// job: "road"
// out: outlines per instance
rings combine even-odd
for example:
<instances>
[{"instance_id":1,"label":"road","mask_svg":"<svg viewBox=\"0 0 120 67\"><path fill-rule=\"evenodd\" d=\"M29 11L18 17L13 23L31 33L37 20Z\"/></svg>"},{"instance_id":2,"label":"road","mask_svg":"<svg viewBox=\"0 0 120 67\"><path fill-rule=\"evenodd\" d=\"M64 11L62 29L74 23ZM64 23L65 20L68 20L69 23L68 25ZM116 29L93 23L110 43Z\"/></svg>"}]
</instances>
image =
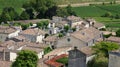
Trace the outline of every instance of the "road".
<instances>
[{"instance_id":1,"label":"road","mask_svg":"<svg viewBox=\"0 0 120 67\"><path fill-rule=\"evenodd\" d=\"M88 2L90 3L83 3L71 4L72 7L83 6L89 6L89 4L102 4L103 2ZM64 4L66 5L58 5L58 7L65 7L69 4ZM116 1L116 3L120 3L120 1ZM103 3L111 3L109 2L105 2Z\"/></svg>"}]
</instances>

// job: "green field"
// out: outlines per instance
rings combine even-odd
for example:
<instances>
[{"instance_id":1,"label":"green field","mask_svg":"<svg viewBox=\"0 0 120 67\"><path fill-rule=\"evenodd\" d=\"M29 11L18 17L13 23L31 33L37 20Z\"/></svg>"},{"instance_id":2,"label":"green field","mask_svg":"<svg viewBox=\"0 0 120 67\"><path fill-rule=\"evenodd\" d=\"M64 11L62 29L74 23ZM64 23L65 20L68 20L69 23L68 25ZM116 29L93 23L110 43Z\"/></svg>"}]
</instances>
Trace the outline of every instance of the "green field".
<instances>
[{"instance_id":1,"label":"green field","mask_svg":"<svg viewBox=\"0 0 120 67\"><path fill-rule=\"evenodd\" d=\"M105 17L100 17L103 15L107 12L109 12L113 15L120 14L120 5L116 4L117 5L106 5L102 6L104 5L100 5L94 6L96 5L92 6L87 6L77 7L73 7L73 9L77 15L78 16L83 17L81 18L88 17L94 17L92 18L96 19L96 21L104 23L107 27L112 28L120 28L120 19L113 19Z\"/></svg>"},{"instance_id":2,"label":"green field","mask_svg":"<svg viewBox=\"0 0 120 67\"><path fill-rule=\"evenodd\" d=\"M118 5L100 5L94 6L96 5L92 6L87 6L77 7L73 7L73 9L76 13L78 16L85 17L99 17L106 13L107 12L109 12L113 14L113 15L118 14L120 14L120 5L116 4Z\"/></svg>"},{"instance_id":3,"label":"green field","mask_svg":"<svg viewBox=\"0 0 120 67\"><path fill-rule=\"evenodd\" d=\"M22 11L22 7L21 9L23 3L27 2L28 1L30 0L0 0L0 13L1 13L3 8L6 7L11 7L15 8L18 13L20 13Z\"/></svg>"}]
</instances>

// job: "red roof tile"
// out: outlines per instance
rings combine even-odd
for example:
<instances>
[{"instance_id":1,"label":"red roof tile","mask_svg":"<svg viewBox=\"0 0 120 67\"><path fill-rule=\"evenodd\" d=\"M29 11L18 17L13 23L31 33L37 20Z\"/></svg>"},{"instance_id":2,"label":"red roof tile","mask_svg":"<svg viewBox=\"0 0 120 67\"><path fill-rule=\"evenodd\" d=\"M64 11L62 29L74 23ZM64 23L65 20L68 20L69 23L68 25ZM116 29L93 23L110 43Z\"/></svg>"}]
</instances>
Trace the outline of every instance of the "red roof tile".
<instances>
[{"instance_id":1,"label":"red roof tile","mask_svg":"<svg viewBox=\"0 0 120 67\"><path fill-rule=\"evenodd\" d=\"M62 55L55 57L45 62L45 64L56 67L60 67L64 65L63 64L55 61L57 60L64 57L68 56L69 55L63 54Z\"/></svg>"}]
</instances>

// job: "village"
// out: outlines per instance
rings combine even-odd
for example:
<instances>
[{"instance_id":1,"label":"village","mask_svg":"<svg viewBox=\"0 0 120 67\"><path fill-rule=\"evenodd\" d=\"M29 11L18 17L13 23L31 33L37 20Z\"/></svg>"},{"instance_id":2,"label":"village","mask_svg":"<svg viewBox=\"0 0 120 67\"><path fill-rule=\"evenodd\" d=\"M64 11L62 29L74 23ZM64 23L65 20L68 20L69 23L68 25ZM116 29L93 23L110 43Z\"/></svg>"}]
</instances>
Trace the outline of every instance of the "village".
<instances>
[{"instance_id":1,"label":"village","mask_svg":"<svg viewBox=\"0 0 120 67\"><path fill-rule=\"evenodd\" d=\"M37 67L87 67L87 63L91 60L97 55L92 53L94 52L93 51L91 47L97 45L95 44L103 41L108 42L114 42L120 45L120 37L116 37L116 32L104 30L106 27L104 24L100 23L95 20L91 18L88 18L84 19L73 15L71 16L63 17L53 16L51 20L47 20L48 22L48 24L42 28L38 27L37 22L41 22L39 20L35 21L36 20L22 21L22 22L27 24L28 23L33 23L28 28L24 29L23 30L21 26L14 26L12 21L9 22L7 26L1 24L0 27L0 67L10 67L12 63L13 62L14 62L17 57L17 53L21 51L22 50L31 50L36 52L39 59ZM109 62L108 66L111 67L119 67L120 65L120 50L116 50L116 51L109 52ZM58 58L59 59L64 57L68 57L68 61L67 66L65 64L57 62ZM52 49L49 51L45 51L45 48ZM104 36L106 35L110 35L108 38ZM18 22L20 21L16 21L16 23ZM114 62L115 61L117 62Z\"/></svg>"}]
</instances>

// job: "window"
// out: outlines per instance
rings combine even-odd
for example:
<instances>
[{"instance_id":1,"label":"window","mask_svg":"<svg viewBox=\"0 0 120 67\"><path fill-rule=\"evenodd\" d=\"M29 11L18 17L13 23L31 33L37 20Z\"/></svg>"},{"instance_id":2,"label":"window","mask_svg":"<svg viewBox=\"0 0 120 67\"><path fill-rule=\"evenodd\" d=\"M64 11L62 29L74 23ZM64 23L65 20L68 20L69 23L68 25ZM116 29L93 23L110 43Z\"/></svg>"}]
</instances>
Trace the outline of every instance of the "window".
<instances>
[{"instance_id":1,"label":"window","mask_svg":"<svg viewBox=\"0 0 120 67\"><path fill-rule=\"evenodd\" d=\"M67 41L70 42L70 38L68 38Z\"/></svg>"}]
</instances>

